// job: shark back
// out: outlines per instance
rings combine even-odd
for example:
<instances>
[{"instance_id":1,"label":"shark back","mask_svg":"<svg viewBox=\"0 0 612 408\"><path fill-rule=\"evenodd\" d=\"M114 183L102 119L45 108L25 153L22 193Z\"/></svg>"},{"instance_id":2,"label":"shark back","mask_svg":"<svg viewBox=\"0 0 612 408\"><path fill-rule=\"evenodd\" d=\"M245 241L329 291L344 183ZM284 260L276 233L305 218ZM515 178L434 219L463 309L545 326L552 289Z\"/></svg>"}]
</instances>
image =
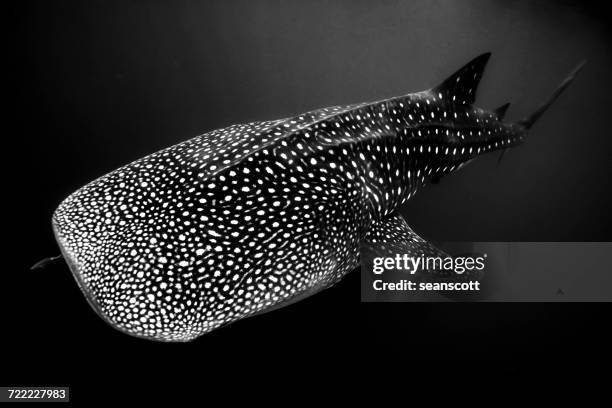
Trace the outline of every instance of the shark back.
<instances>
[{"instance_id":1,"label":"shark back","mask_svg":"<svg viewBox=\"0 0 612 408\"><path fill-rule=\"evenodd\" d=\"M75 191L60 204L52 218L54 231L64 257L90 304L112 326L131 335L161 341L189 341L218 327L298 300L330 286L359 265L359 248L363 242L376 245L386 239L397 240L405 253L441 254L410 229L396 211L422 185L452 171L479 154L508 147L522 140L527 126L502 123L506 106L490 112L473 107L477 86L489 55L484 53L434 89L375 102L320 109L290 118L232 126L205 134L150 155L111 172Z\"/></svg>"}]
</instances>

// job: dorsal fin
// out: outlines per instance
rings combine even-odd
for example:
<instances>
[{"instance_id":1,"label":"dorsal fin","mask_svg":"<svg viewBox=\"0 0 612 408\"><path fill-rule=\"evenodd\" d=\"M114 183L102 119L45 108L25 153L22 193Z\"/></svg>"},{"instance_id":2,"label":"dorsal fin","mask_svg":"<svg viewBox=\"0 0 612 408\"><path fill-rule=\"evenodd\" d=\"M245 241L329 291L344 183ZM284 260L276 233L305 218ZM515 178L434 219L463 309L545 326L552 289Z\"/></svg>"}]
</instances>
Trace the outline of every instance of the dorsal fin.
<instances>
[{"instance_id":1,"label":"dorsal fin","mask_svg":"<svg viewBox=\"0 0 612 408\"><path fill-rule=\"evenodd\" d=\"M494 110L494 112L497 117L500 121L504 118L509 106L510 106L510 103L505 103L507 104L502 105Z\"/></svg>"},{"instance_id":2,"label":"dorsal fin","mask_svg":"<svg viewBox=\"0 0 612 408\"><path fill-rule=\"evenodd\" d=\"M433 89L436 94L441 94L442 98L458 104L473 104L475 100L476 90L487 62L491 54L489 52L478 56L448 78L444 82Z\"/></svg>"}]
</instances>

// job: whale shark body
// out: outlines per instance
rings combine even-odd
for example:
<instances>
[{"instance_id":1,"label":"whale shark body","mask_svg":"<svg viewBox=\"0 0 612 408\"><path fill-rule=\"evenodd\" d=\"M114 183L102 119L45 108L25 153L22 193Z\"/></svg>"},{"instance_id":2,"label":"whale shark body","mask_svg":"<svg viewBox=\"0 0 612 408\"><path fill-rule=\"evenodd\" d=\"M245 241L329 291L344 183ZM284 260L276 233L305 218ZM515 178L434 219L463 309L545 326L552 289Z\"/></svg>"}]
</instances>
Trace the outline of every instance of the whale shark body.
<instances>
[{"instance_id":1,"label":"whale shark body","mask_svg":"<svg viewBox=\"0 0 612 408\"><path fill-rule=\"evenodd\" d=\"M206 133L133 162L91 182L65 199L53 214L52 224L61 251L90 304L111 326L134 336L163 341L188 341L231 322L297 301L328 287L359 266L359 248L363 243L374 246L390 243L403 253L417 256L443 253L413 232L397 210L421 187L454 171L478 155L521 145L533 123L571 81L576 71L559 87L550 100L528 118L512 124L502 121L507 104L491 112L473 106L476 90L490 53L479 56L435 88L376 102L320 109L287 119L236 125Z\"/></svg>"}]
</instances>

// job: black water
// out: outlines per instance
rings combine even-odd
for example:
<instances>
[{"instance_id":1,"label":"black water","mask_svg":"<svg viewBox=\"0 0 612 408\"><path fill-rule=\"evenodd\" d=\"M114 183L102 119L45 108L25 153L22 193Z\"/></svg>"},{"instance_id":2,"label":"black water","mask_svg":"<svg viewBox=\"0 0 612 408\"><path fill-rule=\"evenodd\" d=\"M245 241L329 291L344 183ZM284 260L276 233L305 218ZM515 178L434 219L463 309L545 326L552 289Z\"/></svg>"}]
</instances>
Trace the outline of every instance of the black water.
<instances>
[{"instance_id":1,"label":"black water","mask_svg":"<svg viewBox=\"0 0 612 408\"><path fill-rule=\"evenodd\" d=\"M213 368L270 365L292 366L292 358L324 366L331 360L355 368L384 366L377 353L382 350L414 350L399 357L398 364L447 369L444 357L456 368L521 370L533 364L554 370L604 357L601 323L609 310L597 305L458 304L450 305L359 304L359 276L356 272L337 287L286 309L241 322L185 346L162 345L133 339L112 330L90 310L63 264L32 275L26 268L41 258L58 253L49 223L52 211L65 196L87 182L127 162L209 130L235 123L279 118L320 107L378 99L432 87L476 55L490 50L493 54L478 94L477 105L490 108L512 101L507 118L514 121L533 110L583 58L589 62L576 81L536 125L526 145L508 152L499 167L496 156L487 156L419 194L403 211L413 228L429 239L441 241L609 241L612 234L609 176L612 151L609 108L612 104L610 14L598 3L562 1L401 1L115 2L22 2L11 16L18 74L6 84L17 92L10 121L15 123L4 151L10 206L6 275L20 275L7 297L5 348L13 354L3 365L3 383L70 384L76 392L92 391L108 380L108 367L121 367L117 378L125 380L134 372L147 381L152 372L160 382L187 362ZM582 355L568 353L559 341L579 342Z\"/></svg>"}]
</instances>

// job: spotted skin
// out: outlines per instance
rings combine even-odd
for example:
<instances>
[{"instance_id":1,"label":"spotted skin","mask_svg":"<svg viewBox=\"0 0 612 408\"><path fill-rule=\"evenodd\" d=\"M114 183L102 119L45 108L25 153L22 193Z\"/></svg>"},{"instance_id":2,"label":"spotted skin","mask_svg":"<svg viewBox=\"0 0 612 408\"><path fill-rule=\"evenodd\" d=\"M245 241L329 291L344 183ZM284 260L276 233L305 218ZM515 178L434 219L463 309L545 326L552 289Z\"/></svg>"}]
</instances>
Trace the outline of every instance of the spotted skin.
<instances>
[{"instance_id":1,"label":"spotted skin","mask_svg":"<svg viewBox=\"0 0 612 408\"><path fill-rule=\"evenodd\" d=\"M332 285L359 265L359 245L381 234L391 237L409 233L405 250L418 251L430 246L396 217L396 210L423 185L453 171L479 154L517 145L522 141L528 128L520 123L503 123L499 114L471 106L488 53L473 60L441 85L430 90L376 102L321 109L288 119L231 126L202 135L130 163L84 186L63 201L53 215L52 224L60 248L85 295L97 312L112 326L131 335L161 341L187 341L242 318L288 304Z\"/></svg>"},{"instance_id":2,"label":"spotted skin","mask_svg":"<svg viewBox=\"0 0 612 408\"><path fill-rule=\"evenodd\" d=\"M397 211L372 224L367 235L361 240L361 255L364 256L365 265L372 265L373 258L383 256L394 258L398 254L405 254L415 257L433 257L445 259L451 256L447 253L437 248L414 232L403 217ZM412 274L411 279L415 281L421 280L429 282L444 281L466 281L483 278L480 270L467 271L461 274L456 274L451 270L437 269L427 270L419 269Z\"/></svg>"}]
</instances>

